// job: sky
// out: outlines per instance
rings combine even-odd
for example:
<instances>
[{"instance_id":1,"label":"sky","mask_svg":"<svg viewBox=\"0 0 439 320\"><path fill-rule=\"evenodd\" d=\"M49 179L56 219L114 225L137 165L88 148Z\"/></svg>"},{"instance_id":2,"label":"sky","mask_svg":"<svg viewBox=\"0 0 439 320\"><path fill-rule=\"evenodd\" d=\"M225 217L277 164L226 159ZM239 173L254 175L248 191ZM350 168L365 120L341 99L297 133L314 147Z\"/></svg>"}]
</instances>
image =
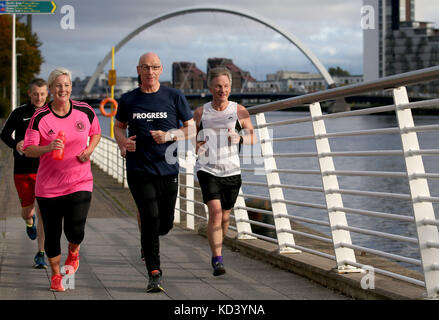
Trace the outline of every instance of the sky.
<instances>
[{"instance_id":1,"label":"sky","mask_svg":"<svg viewBox=\"0 0 439 320\"><path fill-rule=\"evenodd\" d=\"M169 12L192 6L224 6L254 14L272 22L278 27L291 33L317 57L326 68L339 66L353 74L362 74L362 56L363 48L361 22L361 12L362 0L224 0L220 2L213 0L125 0L55 0L58 10L53 14L33 15L32 28L42 44L40 49L45 60L41 68L40 76L44 78L56 67L62 66L71 70L73 78L82 78L93 73L97 65L114 46L133 30L153 19ZM292 44L276 32L252 20L235 15L221 13L203 12L179 16L165 20L148 28L124 45L115 55L115 67L118 76L136 76L136 65L141 54L151 51L158 52L165 70L160 80L172 80L172 62L185 61L195 62L198 68L205 72L207 59L211 57L231 58L237 66L249 72L258 80L264 80L266 74L282 70L317 72L309 60ZM433 21L439 28L439 0L416 0L415 15L416 20ZM107 72L111 67L111 62L103 69Z\"/></svg>"}]
</instances>

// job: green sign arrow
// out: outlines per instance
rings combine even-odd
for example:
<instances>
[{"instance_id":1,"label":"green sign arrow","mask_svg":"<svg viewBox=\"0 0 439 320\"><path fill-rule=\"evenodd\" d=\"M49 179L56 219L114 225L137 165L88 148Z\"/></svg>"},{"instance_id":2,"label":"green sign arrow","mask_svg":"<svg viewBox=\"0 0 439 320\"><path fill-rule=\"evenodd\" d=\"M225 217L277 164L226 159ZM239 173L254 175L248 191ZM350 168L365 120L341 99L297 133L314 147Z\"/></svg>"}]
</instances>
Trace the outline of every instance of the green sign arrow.
<instances>
[{"instance_id":1,"label":"green sign arrow","mask_svg":"<svg viewBox=\"0 0 439 320\"><path fill-rule=\"evenodd\" d=\"M54 13L56 9L56 5L54 1L0 1L0 14L50 14Z\"/></svg>"}]
</instances>

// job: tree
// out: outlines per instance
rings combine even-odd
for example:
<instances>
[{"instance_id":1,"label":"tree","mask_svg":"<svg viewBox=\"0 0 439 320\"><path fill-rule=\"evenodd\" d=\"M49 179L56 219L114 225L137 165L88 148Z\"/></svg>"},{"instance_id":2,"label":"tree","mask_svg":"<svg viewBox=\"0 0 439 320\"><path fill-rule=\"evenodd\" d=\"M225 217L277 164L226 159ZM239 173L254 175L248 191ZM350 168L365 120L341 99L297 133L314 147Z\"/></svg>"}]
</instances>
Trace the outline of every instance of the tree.
<instances>
[{"instance_id":1,"label":"tree","mask_svg":"<svg viewBox=\"0 0 439 320\"><path fill-rule=\"evenodd\" d=\"M29 84L36 75L39 74L41 65L44 61L39 48L41 45L36 34L31 32L28 26L16 20L16 37L26 38L22 41L17 41L16 52L20 54L17 58L17 88L20 88L20 102L28 101L27 89ZM2 14L0 17L0 103L0 118L8 116L11 109L11 65L12 49L11 45L12 39L12 15Z\"/></svg>"},{"instance_id":2,"label":"tree","mask_svg":"<svg viewBox=\"0 0 439 320\"><path fill-rule=\"evenodd\" d=\"M328 71L331 76L350 76L350 73L348 71L344 70L338 66L335 68L333 67L329 68L329 70Z\"/></svg>"}]
</instances>

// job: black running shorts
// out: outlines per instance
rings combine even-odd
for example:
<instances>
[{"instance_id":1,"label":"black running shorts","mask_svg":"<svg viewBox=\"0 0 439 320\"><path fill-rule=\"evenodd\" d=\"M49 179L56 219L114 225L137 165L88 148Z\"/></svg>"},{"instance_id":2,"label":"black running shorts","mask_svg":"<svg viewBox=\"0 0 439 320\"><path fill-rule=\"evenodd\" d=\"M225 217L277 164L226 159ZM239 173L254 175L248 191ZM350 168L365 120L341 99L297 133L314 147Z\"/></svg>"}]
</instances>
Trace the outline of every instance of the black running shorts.
<instances>
[{"instance_id":1,"label":"black running shorts","mask_svg":"<svg viewBox=\"0 0 439 320\"><path fill-rule=\"evenodd\" d=\"M221 201L221 206L223 210L229 210L233 208L235 204L242 182L240 174L226 177L218 177L201 170L200 169L197 173L198 180L202 191L203 201L206 205L209 200L217 199Z\"/></svg>"}]
</instances>

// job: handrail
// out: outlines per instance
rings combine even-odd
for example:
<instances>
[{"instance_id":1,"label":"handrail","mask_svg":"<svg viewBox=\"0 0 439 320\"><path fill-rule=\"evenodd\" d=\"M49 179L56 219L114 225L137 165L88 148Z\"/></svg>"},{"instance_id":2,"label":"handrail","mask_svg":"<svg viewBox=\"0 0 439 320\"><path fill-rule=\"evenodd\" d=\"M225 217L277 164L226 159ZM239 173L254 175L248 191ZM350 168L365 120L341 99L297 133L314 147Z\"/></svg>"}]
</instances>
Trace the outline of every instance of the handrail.
<instances>
[{"instance_id":1,"label":"handrail","mask_svg":"<svg viewBox=\"0 0 439 320\"><path fill-rule=\"evenodd\" d=\"M318 101L323 101L341 98L367 92L380 90L416 84L422 82L434 80L439 78L439 66L435 66L433 67L427 68L382 78L378 80L370 81L359 84L354 84L322 91L315 92L295 97L251 107L247 108L250 114L262 113L272 111L277 111L293 107Z\"/></svg>"},{"instance_id":2,"label":"handrail","mask_svg":"<svg viewBox=\"0 0 439 320\"><path fill-rule=\"evenodd\" d=\"M305 252L335 260L338 272L357 272L366 266L356 261L357 250L413 265L424 273L425 282L419 280L373 266L376 272L397 279L425 287L427 297L439 299L439 276L436 272L439 268L439 234L437 229L439 222L435 217L433 204L439 203L439 197L429 192L428 179L439 179L439 172L426 172L422 161L428 157L439 156L439 150L418 141L418 132L438 134L439 124L427 124L415 125L410 109L431 107L439 104L439 98L410 103L404 86L439 78L439 66L363 83L336 88L248 108L249 112L255 116L255 130L258 134L257 150L242 155L243 163L242 171L243 183L233 212L230 229L237 231L237 239L259 239L277 244L280 253L296 253ZM194 218L208 220L207 207L203 202L196 200L194 192L200 193L200 188L196 186L195 161L192 150L178 151L182 173L186 177L180 182L175 213L175 220L180 223L180 214L185 215L187 229L194 229ZM326 115L321 112L320 102L364 92L392 88L394 104ZM93 154L93 160L104 170L127 186L124 173L126 161L121 158L115 140L105 136ZM335 127L333 132L326 132L325 123L335 121L340 124L351 120L353 116L362 116L381 113L391 110L397 117L390 122L391 127L359 126ZM264 112L284 109L310 103L308 115L291 116L290 112L281 117L281 121L266 122ZM418 246L418 253L391 249L381 246L383 240ZM387 161L387 159L405 161L405 169L401 163L393 167L374 166L373 161ZM335 144L350 138L370 141L365 146L349 143L331 148L330 142ZM378 219L384 220L386 224L416 228L417 238L406 228L379 228L385 224L377 223ZM376 134L390 136L392 144L376 144ZM268 236L252 231L252 226L270 230ZM407 204L406 209L387 205L390 201ZM325 243L325 248L303 240L307 238ZM379 184L389 179L396 182L381 189ZM358 183L366 179L379 183L370 186ZM296 142L305 144L305 148L288 148ZM310 126L314 134L304 133L302 126ZM268 132L282 129L282 138ZM298 223L303 224L304 230L297 230ZM382 238L379 243L369 242L378 238ZM249 168L247 161L249 157L253 162ZM294 235L302 242L296 245ZM308 224L312 225L311 231L307 233ZM367 198L377 199L372 204ZM379 201L383 201L384 206L378 207ZM328 254L328 249L333 250L334 255ZM278 150L272 146L282 146Z\"/></svg>"}]
</instances>

